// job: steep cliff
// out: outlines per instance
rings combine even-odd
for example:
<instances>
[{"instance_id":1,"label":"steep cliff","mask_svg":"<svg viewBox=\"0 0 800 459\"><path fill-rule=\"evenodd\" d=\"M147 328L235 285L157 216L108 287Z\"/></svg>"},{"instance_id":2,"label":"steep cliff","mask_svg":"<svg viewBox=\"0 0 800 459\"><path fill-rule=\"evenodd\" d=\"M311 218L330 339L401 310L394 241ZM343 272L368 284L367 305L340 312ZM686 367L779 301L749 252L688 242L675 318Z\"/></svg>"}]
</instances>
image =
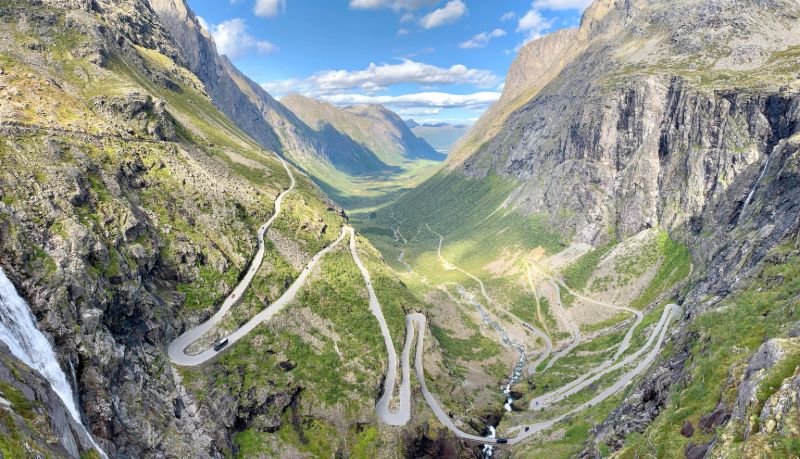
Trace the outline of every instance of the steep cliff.
<instances>
[{"instance_id":1,"label":"steep cliff","mask_svg":"<svg viewBox=\"0 0 800 459\"><path fill-rule=\"evenodd\" d=\"M377 432L373 392L379 389L386 351L375 344L364 284L347 252L327 256L289 313L242 340L227 355L195 372L172 365L166 347L179 334L213 314L247 268L257 246L257 230L275 211L275 197L291 183L279 158L240 129L219 110L232 87L224 81L206 84L190 68L211 65L214 72L230 63L207 61L175 39L146 0L6 1L0 9L0 263L19 294L27 300L41 330L51 338L63 371L74 368L73 384L82 419L110 457L219 457L245 452L257 436L260 454L302 454L324 445L332 451L346 451L358 444L366 448L378 441L397 453L416 438L417 425L402 431ZM309 178L293 168L297 181L267 236L264 261L250 288L217 333L226 333L279 297L303 269L302 262L336 239L346 222L343 211L325 197ZM75 457L81 450L47 442L70 425L37 376L14 370L21 364L1 348L0 391L12 407L0 406L0 430L15 440L7 450L12 457L26 440L45 443L28 451ZM359 245L373 272L376 288L389 289L387 318L399 336L404 307L414 307L414 301L362 240ZM339 378L335 346L341 342L354 369ZM72 443L84 441L75 433Z\"/></svg>"},{"instance_id":2,"label":"steep cliff","mask_svg":"<svg viewBox=\"0 0 800 459\"><path fill-rule=\"evenodd\" d=\"M377 174L388 177L394 174L402 174L407 169L398 167L405 159L442 159L433 149L408 131L397 116L385 110L369 108L362 116L353 117L332 107L326 112L319 110L322 104L297 96L289 98L290 108L276 100L260 86L236 69L226 57L218 55L212 37L200 25L196 17L183 0L151 0L150 4L174 39L188 68L193 71L204 84L215 105L242 129L266 148L275 149L307 172L343 203L349 203L348 197L359 192L364 186L358 182L360 176L369 177Z\"/></svg>"},{"instance_id":3,"label":"steep cliff","mask_svg":"<svg viewBox=\"0 0 800 459\"><path fill-rule=\"evenodd\" d=\"M595 431L583 454L596 456L618 451L621 457L652 454L661 457L685 453L688 457L743 455L797 455L795 425L781 417L795 409L788 388L795 384L793 346L778 358L751 371L763 340L775 339L782 344L796 336L796 286L785 283L797 269L800 198L797 191L800 126L800 1L713 1L603 0L594 2L585 13L579 29L558 32L525 45L511 68L502 99L481 119L450 156L447 170L396 201L390 215L378 215L377 223L393 228L401 222L428 222L444 233L464 262L477 260L462 248L477 245L494 254L480 258L485 275L498 282L497 266L533 250L532 260L539 261L540 253L560 250L541 234L560 233L564 248L593 247L606 250L651 228L667 231L671 237L687 245L692 255L692 276L683 288L650 303L650 309L672 297L686 309L684 318L671 334L671 349ZM761 372L755 383L743 374ZM509 224L523 218L529 226Z\"/></svg>"},{"instance_id":4,"label":"steep cliff","mask_svg":"<svg viewBox=\"0 0 800 459\"><path fill-rule=\"evenodd\" d=\"M149 3L179 49L184 65L202 81L208 94L219 109L235 122L237 126L259 142L265 148L280 149L280 142L271 125L262 121L263 113L255 103L252 97L242 90L230 71L232 66L227 58L218 54L212 37L199 23L196 17L183 0L153 0ZM269 106L280 105L266 94L261 94L261 99Z\"/></svg>"}]
</instances>

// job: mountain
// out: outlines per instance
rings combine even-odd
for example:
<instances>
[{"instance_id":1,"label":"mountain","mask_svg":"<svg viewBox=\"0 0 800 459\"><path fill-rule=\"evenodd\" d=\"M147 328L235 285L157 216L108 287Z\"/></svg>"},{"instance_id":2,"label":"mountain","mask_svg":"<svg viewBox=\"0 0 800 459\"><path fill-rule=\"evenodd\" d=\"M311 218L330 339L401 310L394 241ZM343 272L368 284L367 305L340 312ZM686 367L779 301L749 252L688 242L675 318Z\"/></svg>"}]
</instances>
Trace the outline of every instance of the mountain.
<instances>
[{"instance_id":1,"label":"mountain","mask_svg":"<svg viewBox=\"0 0 800 459\"><path fill-rule=\"evenodd\" d=\"M408 120L415 125L410 126L413 133L419 137L424 139L438 151L442 153L449 153L453 147L468 131L470 127L463 125L457 125L446 123L427 123L420 125L412 120Z\"/></svg>"},{"instance_id":2,"label":"mountain","mask_svg":"<svg viewBox=\"0 0 800 459\"><path fill-rule=\"evenodd\" d=\"M371 151L386 165L395 166L417 159L439 160L443 159L428 143L413 134L398 115L382 106L378 105L348 106L340 109L330 104L294 93L282 97L280 101L306 124L319 131L329 126Z\"/></svg>"},{"instance_id":3,"label":"mountain","mask_svg":"<svg viewBox=\"0 0 800 459\"><path fill-rule=\"evenodd\" d=\"M332 455L380 448L397 456L433 435L442 447L471 450L445 431L416 418L401 429L380 432L374 400L381 387L387 355L359 265L370 271L370 290L380 295L386 327L396 338L404 335L404 309L423 310L424 306L407 290L364 238L348 232L346 213L297 168L282 159L276 146L292 139L316 152L314 132L219 57L185 5L137 0L9 1L0 6L0 317L0 454L7 457L188 457ZM169 355L170 344L200 324L211 324L209 332L185 352L211 351L217 358L200 366L185 366ZM232 333L277 302L284 310L236 340ZM212 344L227 336L230 344L218 355ZM223 305L230 309L220 322L213 318ZM184 18L173 23L167 11Z\"/></svg>"},{"instance_id":4,"label":"mountain","mask_svg":"<svg viewBox=\"0 0 800 459\"><path fill-rule=\"evenodd\" d=\"M272 148L280 151L298 165L324 181L331 173L356 174L391 170L372 151L329 126L323 126L318 129L311 128L254 82L235 68L226 57L218 55L213 39L202 26L183 0L150 0L150 4L187 58L187 65L203 83L216 106L241 128L266 148Z\"/></svg>"},{"instance_id":5,"label":"mountain","mask_svg":"<svg viewBox=\"0 0 800 459\"><path fill-rule=\"evenodd\" d=\"M431 261L442 253L450 267L461 266L485 281L488 294L522 306L521 288L535 297L540 316L531 313L529 321L558 331L553 346L565 349L577 340L569 315L585 336L616 337L625 316L599 306L612 303L642 311L655 324L666 304L677 303L683 312L665 336L668 348L624 395L581 412L582 420L571 419L563 428L590 432L574 443L546 442L526 452L545 455L553 449L584 456L786 457L798 454L795 421L784 418L797 383L796 284L783 282L800 270L800 195L798 189L800 142L800 2L779 0L763 2L720 1L598 0L586 9L579 28L544 36L522 47L509 72L502 97L471 129L449 155L445 170L359 223L397 270L413 270L433 285L445 276L433 274ZM546 374L527 376L518 387L520 400L533 401L542 393L538 385L553 382ZM437 238L395 243L396 231L406 235L431 227L446 243L437 249ZM514 412L497 429L510 429L532 416ZM592 352L603 348L585 343L574 349ZM566 317L553 309L563 302ZM519 305L516 314L525 318L525 308Z\"/></svg>"},{"instance_id":6,"label":"mountain","mask_svg":"<svg viewBox=\"0 0 800 459\"><path fill-rule=\"evenodd\" d=\"M430 164L422 165L411 163L417 160L442 160L434 150L407 130L398 116L382 107L373 109L364 108L338 112L332 107L325 109L297 96L289 97L280 102L234 67L226 57L218 55L213 39L202 26L183 0L149 0L150 4L185 55L187 67L194 72L203 83L216 106L238 126L266 148L275 149L311 175L324 189L341 203L347 205L366 199L380 198L383 194L393 192L395 186L405 186L429 175ZM398 184L389 184L384 192L369 180L378 175L388 184L391 177L398 177ZM287 102L293 102L293 107L285 107Z\"/></svg>"},{"instance_id":7,"label":"mountain","mask_svg":"<svg viewBox=\"0 0 800 459\"><path fill-rule=\"evenodd\" d=\"M183 0L7 0L0 9L0 453L9 457L686 457L798 457L800 325L797 315L800 267L800 2L795 0L596 0L585 12L579 26L525 44L510 70L502 97L457 145L442 169L400 117L379 106L337 107L297 96L278 102L217 53L213 41ZM363 206L348 216L340 203Z\"/></svg>"}]
</instances>

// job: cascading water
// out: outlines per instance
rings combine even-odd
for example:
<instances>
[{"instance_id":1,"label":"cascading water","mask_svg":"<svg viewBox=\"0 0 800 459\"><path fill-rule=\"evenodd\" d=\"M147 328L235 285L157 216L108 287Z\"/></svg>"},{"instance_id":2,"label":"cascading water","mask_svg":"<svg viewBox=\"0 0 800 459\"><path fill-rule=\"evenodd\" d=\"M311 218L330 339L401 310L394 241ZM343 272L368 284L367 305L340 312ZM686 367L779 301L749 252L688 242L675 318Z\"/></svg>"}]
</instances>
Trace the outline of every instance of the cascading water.
<instances>
[{"instance_id":1,"label":"cascading water","mask_svg":"<svg viewBox=\"0 0 800 459\"><path fill-rule=\"evenodd\" d=\"M771 156L767 155L765 163L756 181L751 189L748 194L737 217L737 223L741 219L754 196L756 191L765 175L769 167Z\"/></svg>"},{"instance_id":2,"label":"cascading water","mask_svg":"<svg viewBox=\"0 0 800 459\"><path fill-rule=\"evenodd\" d=\"M108 457L95 441L83 424L74 399L72 390L49 342L43 334L37 329L35 320L25 300L19 296L13 285L0 267L0 340L6 343L13 355L27 365L39 372L50 384L53 390L60 398L72 417L84 430L87 436L93 445L103 457Z\"/></svg>"},{"instance_id":3,"label":"cascading water","mask_svg":"<svg viewBox=\"0 0 800 459\"><path fill-rule=\"evenodd\" d=\"M484 444L483 447L482 451L485 457L489 458L492 457L494 449L492 444ZM495 427L491 426L489 426L489 433L488 438L496 438L496 431Z\"/></svg>"},{"instance_id":4,"label":"cascading water","mask_svg":"<svg viewBox=\"0 0 800 459\"><path fill-rule=\"evenodd\" d=\"M514 367L509 381L502 391L506 397L506 401L503 408L507 411L511 411L513 400L510 395L512 387L521 379L526 362L526 351L525 347L513 341L505 330L494 319L493 321L480 302L470 293L466 291L463 287L459 287L458 291L462 298L473 305L479 313L486 324L498 332L503 343L516 349L519 354L519 358ZM486 444L483 449L484 457L491 457L493 453L493 448L491 444ZM495 438L496 430L494 426L489 426L490 438Z\"/></svg>"}]
</instances>

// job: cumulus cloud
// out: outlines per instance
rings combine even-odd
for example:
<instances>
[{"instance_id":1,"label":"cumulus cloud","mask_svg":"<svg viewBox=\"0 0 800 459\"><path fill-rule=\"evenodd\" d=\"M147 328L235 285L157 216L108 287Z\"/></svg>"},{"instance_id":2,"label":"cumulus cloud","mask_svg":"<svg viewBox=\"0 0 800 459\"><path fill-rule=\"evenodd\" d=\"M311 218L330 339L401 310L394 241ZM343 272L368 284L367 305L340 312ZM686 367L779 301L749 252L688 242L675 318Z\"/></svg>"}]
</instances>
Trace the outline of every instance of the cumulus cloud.
<instances>
[{"instance_id":1,"label":"cumulus cloud","mask_svg":"<svg viewBox=\"0 0 800 459\"><path fill-rule=\"evenodd\" d=\"M304 80L293 80L294 90L312 96L329 95L354 90L358 90L371 94L385 90L391 86L402 84L438 85L447 84L471 84L479 87L494 88L501 79L491 71L471 68L458 64L448 67L440 67L403 58L399 64L370 64L366 69L349 71L345 70L327 70L319 72ZM278 81L265 83L264 87L270 91L288 84Z\"/></svg>"},{"instance_id":2,"label":"cumulus cloud","mask_svg":"<svg viewBox=\"0 0 800 459\"><path fill-rule=\"evenodd\" d=\"M373 9L390 8L397 11L402 10L413 10L428 6L432 6L438 3L441 0L350 0L349 5L351 9Z\"/></svg>"},{"instance_id":3,"label":"cumulus cloud","mask_svg":"<svg viewBox=\"0 0 800 459\"><path fill-rule=\"evenodd\" d=\"M459 47L463 49L482 48L488 45L492 38L497 38L506 35L505 30L499 28L489 32L483 32L473 36L470 40L468 40L459 44Z\"/></svg>"},{"instance_id":4,"label":"cumulus cloud","mask_svg":"<svg viewBox=\"0 0 800 459\"><path fill-rule=\"evenodd\" d=\"M265 17L271 17L275 16L280 13L284 12L286 8L286 0L256 0L253 12L256 16Z\"/></svg>"},{"instance_id":5,"label":"cumulus cloud","mask_svg":"<svg viewBox=\"0 0 800 459\"><path fill-rule=\"evenodd\" d=\"M449 0L445 6L437 9L423 16L420 20L420 25L425 29L430 29L455 22L467 13L467 5L461 0Z\"/></svg>"},{"instance_id":6,"label":"cumulus cloud","mask_svg":"<svg viewBox=\"0 0 800 459\"><path fill-rule=\"evenodd\" d=\"M526 43L538 38L553 25L553 20L544 18L541 14L540 11L534 8L528 11L524 16L519 19L516 31L525 34L524 41L516 47L519 48Z\"/></svg>"},{"instance_id":7,"label":"cumulus cloud","mask_svg":"<svg viewBox=\"0 0 800 459\"><path fill-rule=\"evenodd\" d=\"M243 57L254 51L259 54L269 54L277 51L278 47L269 41L257 39L248 32L248 27L245 21L240 18L234 18L223 22L219 24L208 24L203 21L201 23L212 35L216 44L218 52L225 55L233 60Z\"/></svg>"},{"instance_id":8,"label":"cumulus cloud","mask_svg":"<svg viewBox=\"0 0 800 459\"><path fill-rule=\"evenodd\" d=\"M497 92L481 92L470 94L455 94L440 92L422 92L395 96L385 95L373 96L358 94L337 94L324 96L320 98L338 106L351 105L376 104L387 105L403 108L419 110L425 108L436 108L440 109L453 108L460 108L473 110L484 109L499 99L501 94Z\"/></svg>"},{"instance_id":9,"label":"cumulus cloud","mask_svg":"<svg viewBox=\"0 0 800 459\"><path fill-rule=\"evenodd\" d=\"M204 18L200 16L196 16L198 22L202 28L208 31L209 29L210 31L210 27L208 23Z\"/></svg>"},{"instance_id":10,"label":"cumulus cloud","mask_svg":"<svg viewBox=\"0 0 800 459\"><path fill-rule=\"evenodd\" d=\"M538 9L558 10L575 9L582 11L591 4L593 0L535 0L533 3L533 8Z\"/></svg>"},{"instance_id":11,"label":"cumulus cloud","mask_svg":"<svg viewBox=\"0 0 800 459\"><path fill-rule=\"evenodd\" d=\"M506 22L512 20L516 18L516 13L512 11L511 11L504 13L500 18L501 22Z\"/></svg>"},{"instance_id":12,"label":"cumulus cloud","mask_svg":"<svg viewBox=\"0 0 800 459\"><path fill-rule=\"evenodd\" d=\"M299 79L287 79L283 80L279 80L269 81L261 84L262 88L273 95L282 95L293 92L305 93L309 87L306 81Z\"/></svg>"},{"instance_id":13,"label":"cumulus cloud","mask_svg":"<svg viewBox=\"0 0 800 459\"><path fill-rule=\"evenodd\" d=\"M293 92L320 99L339 106L371 104L386 105L406 116L428 116L437 115L446 110L457 109L472 111L477 114L499 99L501 93L496 90L502 83L502 78L487 70L470 68L460 63L446 68L402 58L399 63L370 64L366 68L354 70L327 70L318 72L307 78L271 81L261 84L264 89L278 97ZM435 89L445 85L469 85L486 90L476 89L470 94L454 94ZM392 87L410 84L417 85L419 92L400 95L385 95L380 93ZM425 49L420 52L433 51Z\"/></svg>"},{"instance_id":14,"label":"cumulus cloud","mask_svg":"<svg viewBox=\"0 0 800 459\"><path fill-rule=\"evenodd\" d=\"M415 107L410 108L401 108L396 110L397 114L404 118L409 118L425 116L431 116L440 114L443 110L440 108L433 108Z\"/></svg>"}]
</instances>

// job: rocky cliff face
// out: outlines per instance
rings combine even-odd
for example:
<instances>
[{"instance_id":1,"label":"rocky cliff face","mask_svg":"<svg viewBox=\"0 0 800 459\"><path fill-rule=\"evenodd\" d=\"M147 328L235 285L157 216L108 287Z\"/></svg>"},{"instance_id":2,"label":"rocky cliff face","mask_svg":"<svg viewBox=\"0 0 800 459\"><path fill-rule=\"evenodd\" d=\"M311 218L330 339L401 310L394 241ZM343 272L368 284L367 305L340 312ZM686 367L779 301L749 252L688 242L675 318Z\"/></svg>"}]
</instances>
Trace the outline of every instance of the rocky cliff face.
<instances>
[{"instance_id":1,"label":"rocky cliff face","mask_svg":"<svg viewBox=\"0 0 800 459\"><path fill-rule=\"evenodd\" d=\"M243 130L257 140L262 146L282 152L285 156L320 180L327 181L338 174L355 175L378 172L390 172L405 155L411 158L440 159L433 149L404 128L398 117L382 113L369 122L367 116L352 118L347 122L341 121L345 114L329 112L322 118L315 104L316 116L305 116L312 112L296 98L289 109L270 95L260 86L238 71L225 56L218 56L212 37L199 24L196 17L183 0L151 0L150 4L174 39L188 68L201 80L216 106ZM365 135L363 131L370 131L377 136ZM372 115L379 113L370 108Z\"/></svg>"},{"instance_id":2,"label":"rocky cliff face","mask_svg":"<svg viewBox=\"0 0 800 459\"><path fill-rule=\"evenodd\" d=\"M272 214L274 198L289 182L278 160L232 124L209 100L210 89L183 65L202 64L176 42L146 1L7 1L0 9L0 221L0 262L21 295L29 302L42 330L52 337L63 369L74 368L82 415L96 439L112 457L220 457L231 450L236 421L267 409L252 393L238 398L251 414L241 415L238 405L228 406L223 392L200 404L166 355L166 345L183 330L209 316L249 262L256 246L256 229ZM286 215L274 228L307 250L329 243L344 222L339 210L301 175L296 196L288 200ZM54 435L62 436L61 446L44 447L55 456L76 455L66 444L71 435L62 410L33 375L15 373L9 354L0 350L6 370L0 369L0 379L22 391L25 399L42 401L33 410L38 431L28 431L19 418L0 413L3 432L15 431L33 440ZM271 401L269 409L281 414L298 385L262 389L257 396ZM285 278L264 278L250 308L269 300L283 285Z\"/></svg>"},{"instance_id":3,"label":"rocky cliff face","mask_svg":"<svg viewBox=\"0 0 800 459\"><path fill-rule=\"evenodd\" d=\"M512 68L504 96L461 144L448 163L455 173L481 179L493 175L514 179L517 185L505 205L524 214L541 216L572 240L600 245L612 239L625 239L649 227L662 227L691 247L694 264L693 282L679 295L688 313L674 338L675 352L650 372L643 382L595 433L615 449L630 445L624 440L632 431L654 436L679 433L660 412L669 410L672 417L681 408L669 396L692 384L699 368L698 339L715 342L698 327L703 318L724 307L736 309L738 301L779 289L767 274L777 269L773 253L796 250L800 196L797 191L800 130L799 1L748 2L732 0L677 2L622 0L595 2L585 13L580 29L546 37L524 47ZM707 388L710 399L720 398L719 411L703 411L705 431L685 453L693 458L715 450L715 443L704 443L716 426L727 426L731 434L714 440L721 455L745 429L728 423L733 408L724 392L748 385L739 379L741 360L731 358L730 377L721 394ZM787 413L793 402L779 391L754 416L770 421L769 436L775 433L773 413ZM777 300L779 312L792 321L794 300ZM775 437L755 436L752 445L768 437L771 445L748 451L776 451ZM770 337L787 336L789 329L772 329ZM702 344L703 352L726 345ZM791 377L777 385L791 387Z\"/></svg>"},{"instance_id":4,"label":"rocky cliff face","mask_svg":"<svg viewBox=\"0 0 800 459\"><path fill-rule=\"evenodd\" d=\"M620 2L603 16L603 24L585 18L580 31L563 33L527 45L512 68L511 83L499 105L522 94L521 87L533 92L532 98L502 121L502 128L471 155L464 156L471 146L463 144L450 163L459 164L466 175L483 176L490 171L519 179L523 184L512 198L512 205L528 213L577 214L574 218L551 222L556 226L569 228L578 240L597 243L612 234L624 237L656 224L675 229L702 212L708 202L730 187L735 200L744 200L749 185L773 147L794 133L792 119L797 116L793 95L798 87L796 70L775 63L791 66L792 58L778 54L790 49L791 39L778 46L775 41L791 36L797 24L789 20L797 13L798 4L773 5L774 9L752 10L761 20L737 25L733 2L717 2L714 7L695 5L697 11L685 13L699 30L709 30L712 41L730 40L734 55L740 43L752 43L766 30L767 16L779 25L769 38L759 39L763 78L754 70L751 76L727 69L732 57L709 56L696 42L685 43L675 40L678 17L660 2ZM737 32L711 32L713 23L735 23ZM534 58L543 48L563 58L550 61ZM756 95L735 90L737 83L761 89ZM530 61L540 64L530 79L512 76L536 68ZM588 17L595 17L602 1L586 12ZM748 178L738 184L737 175L746 172ZM581 177L579 184L572 183L575 176ZM652 13L654 20L643 19ZM572 187L573 193L561 192Z\"/></svg>"},{"instance_id":5,"label":"rocky cliff face","mask_svg":"<svg viewBox=\"0 0 800 459\"><path fill-rule=\"evenodd\" d=\"M265 148L280 149L280 141L270 124L263 122L263 112L253 99L256 95L247 95L231 73L232 66L227 58L218 54L212 37L199 23L196 17L183 0L153 0L148 2L180 50L181 60L203 83L207 92L219 109L235 122L237 126L255 139ZM265 93L259 95L265 106L273 107L279 104Z\"/></svg>"}]
</instances>

